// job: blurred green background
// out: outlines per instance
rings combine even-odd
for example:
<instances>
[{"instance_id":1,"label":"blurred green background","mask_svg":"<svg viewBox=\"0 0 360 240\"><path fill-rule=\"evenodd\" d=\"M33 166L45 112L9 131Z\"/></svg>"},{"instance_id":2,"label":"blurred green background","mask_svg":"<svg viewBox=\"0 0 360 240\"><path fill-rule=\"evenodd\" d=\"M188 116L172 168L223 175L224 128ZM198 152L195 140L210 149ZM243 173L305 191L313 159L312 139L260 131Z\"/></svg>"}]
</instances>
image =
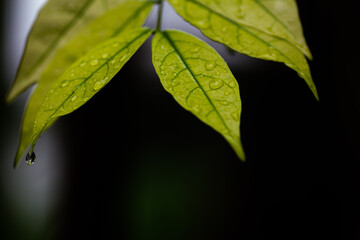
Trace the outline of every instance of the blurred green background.
<instances>
[{"instance_id":1,"label":"blurred green background","mask_svg":"<svg viewBox=\"0 0 360 240\"><path fill-rule=\"evenodd\" d=\"M320 102L316 102L303 80L293 71L280 64L254 59L229 52L221 45L208 41L225 58L239 83L243 102L241 133L247 157L247 163L241 163L223 138L180 107L163 89L151 64L150 39L110 83L90 101L71 115L64 117L41 137L36 149L37 163L29 168L24 162L15 170L11 169L16 148L23 108L31 89L9 105L2 100L0 106L0 240L33 239L127 239L131 240L194 239L309 239L359 239L359 152L360 140L359 113L358 50L353 26L356 22L356 8L351 7L351 1L336 2L303 0L298 2L306 39L315 58L310 64L314 80L319 90ZM29 27L43 1L31 0L1 1L1 70L0 95L3 100L16 71ZM205 39L200 33L176 16L166 4L163 28L179 28ZM154 26L154 17L148 20L147 25Z\"/></svg>"}]
</instances>

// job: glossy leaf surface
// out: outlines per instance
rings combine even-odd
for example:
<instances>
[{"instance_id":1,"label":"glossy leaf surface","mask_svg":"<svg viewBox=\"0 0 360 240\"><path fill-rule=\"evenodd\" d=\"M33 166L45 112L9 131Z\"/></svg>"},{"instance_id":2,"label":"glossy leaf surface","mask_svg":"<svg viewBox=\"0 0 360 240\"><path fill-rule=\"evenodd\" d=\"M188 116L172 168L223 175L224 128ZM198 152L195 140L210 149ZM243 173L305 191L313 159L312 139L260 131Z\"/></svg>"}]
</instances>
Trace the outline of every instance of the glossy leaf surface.
<instances>
[{"instance_id":1,"label":"glossy leaf surface","mask_svg":"<svg viewBox=\"0 0 360 240\"><path fill-rule=\"evenodd\" d=\"M72 112L84 104L108 83L131 57L149 36L153 30L145 28L140 28L132 31L128 31L120 36L111 39L101 44L90 51L85 56L81 58L68 69L64 73L54 84L46 97L43 105L42 105L34 123L33 140L31 150L32 151L38 138L42 132L46 130L47 125L54 119Z\"/></svg>"},{"instance_id":2,"label":"glossy leaf surface","mask_svg":"<svg viewBox=\"0 0 360 240\"><path fill-rule=\"evenodd\" d=\"M316 98L318 99L317 91L312 79L309 67L304 54L291 42L280 37L275 36L262 28L258 29L249 23L245 24L241 21L236 19L234 11L238 11L241 5L236 4L236 1L216 1L194 0L169 0L176 11L186 20L201 30L204 35L215 41L222 43L239 52L253 57L285 63L286 65L294 70L304 79ZM251 10L256 13L250 13L249 17L253 15L256 20L257 10ZM240 9L239 16L244 13ZM273 30L278 25L274 25Z\"/></svg>"},{"instance_id":3,"label":"glossy leaf surface","mask_svg":"<svg viewBox=\"0 0 360 240\"><path fill-rule=\"evenodd\" d=\"M210 126L224 136L233 148L240 159L245 160L244 152L240 140L240 123L241 103L238 84L225 62L217 52L206 43L194 37L182 32L176 31L157 32L152 42L153 62L154 66L163 86L174 98L182 107L191 112L202 121Z\"/></svg>"},{"instance_id":4,"label":"glossy leaf surface","mask_svg":"<svg viewBox=\"0 0 360 240\"><path fill-rule=\"evenodd\" d=\"M153 5L153 2L141 1L129 1L114 8L95 20L95 21L80 30L76 36L57 51L42 74L34 92L28 102L23 119L20 139L15 159L14 165L16 166L32 140L32 131L35 119L38 112L47 94L54 83L66 69L72 65L78 58L86 54L87 51L108 38L121 34L129 29L141 27L146 19Z\"/></svg>"},{"instance_id":5,"label":"glossy leaf surface","mask_svg":"<svg viewBox=\"0 0 360 240\"><path fill-rule=\"evenodd\" d=\"M103 0L53 0L49 0L44 6L39 13L28 36L22 59L14 82L7 97L7 102L12 100L31 85L38 81L42 72L49 62L55 52L68 41L77 34L80 29L108 10L127 0L108 0L106 5Z\"/></svg>"}]
</instances>

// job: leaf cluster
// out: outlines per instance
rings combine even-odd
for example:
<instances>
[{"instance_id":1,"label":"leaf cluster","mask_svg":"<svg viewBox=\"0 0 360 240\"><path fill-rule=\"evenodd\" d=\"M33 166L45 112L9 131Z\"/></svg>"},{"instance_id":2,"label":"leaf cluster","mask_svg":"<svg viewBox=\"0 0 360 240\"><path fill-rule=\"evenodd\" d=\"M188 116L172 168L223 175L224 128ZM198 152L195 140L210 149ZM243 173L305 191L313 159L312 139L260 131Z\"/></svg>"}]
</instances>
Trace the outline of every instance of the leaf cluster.
<instances>
[{"instance_id":1,"label":"leaf cluster","mask_svg":"<svg viewBox=\"0 0 360 240\"><path fill-rule=\"evenodd\" d=\"M240 159L245 160L245 156L240 139L241 100L238 83L224 60L211 46L190 34L176 30L161 30L163 1L139 0L49 0L41 10L28 36L25 50L14 82L6 100L11 101L32 85L37 84L27 104L22 124L20 141L13 166L18 164L23 154L30 145L30 150L26 162L31 165L35 159L34 148L39 136L60 117L74 111L84 104L107 84L150 36L154 35L152 41L152 63L165 90L170 93L181 106L218 132L226 139ZM306 58L313 58L304 38L295 0L229 0L225 1L213 0L167 0L170 4L183 19L199 29L205 36L226 46L237 52L253 57L282 63L294 70L303 78L317 99L317 93ZM155 4L159 4L158 25L155 30L143 26L152 9Z\"/></svg>"}]
</instances>

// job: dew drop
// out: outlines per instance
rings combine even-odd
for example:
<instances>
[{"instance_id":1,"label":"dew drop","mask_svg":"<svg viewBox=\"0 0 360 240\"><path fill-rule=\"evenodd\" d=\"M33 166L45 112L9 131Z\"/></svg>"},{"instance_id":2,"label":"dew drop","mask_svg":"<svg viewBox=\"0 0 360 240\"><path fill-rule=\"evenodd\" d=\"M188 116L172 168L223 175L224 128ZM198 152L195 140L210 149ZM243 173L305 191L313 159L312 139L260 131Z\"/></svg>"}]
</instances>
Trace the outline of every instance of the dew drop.
<instances>
[{"instance_id":1,"label":"dew drop","mask_svg":"<svg viewBox=\"0 0 360 240\"><path fill-rule=\"evenodd\" d=\"M33 152L29 153L31 152L29 152L26 157L26 164L29 165L33 165L35 163L36 157L35 153Z\"/></svg>"},{"instance_id":2,"label":"dew drop","mask_svg":"<svg viewBox=\"0 0 360 240\"><path fill-rule=\"evenodd\" d=\"M86 62L84 61L82 61L79 66L82 67L84 67L86 64Z\"/></svg>"},{"instance_id":3,"label":"dew drop","mask_svg":"<svg viewBox=\"0 0 360 240\"><path fill-rule=\"evenodd\" d=\"M231 116L235 121L238 121L240 117L238 112L233 112L232 111Z\"/></svg>"},{"instance_id":4,"label":"dew drop","mask_svg":"<svg viewBox=\"0 0 360 240\"><path fill-rule=\"evenodd\" d=\"M240 8L235 12L235 16L240 19L243 19L245 17L245 13L242 8Z\"/></svg>"},{"instance_id":5,"label":"dew drop","mask_svg":"<svg viewBox=\"0 0 360 240\"><path fill-rule=\"evenodd\" d=\"M175 79L172 81L172 86L174 87L179 85L179 81Z\"/></svg>"},{"instance_id":6,"label":"dew drop","mask_svg":"<svg viewBox=\"0 0 360 240\"><path fill-rule=\"evenodd\" d=\"M208 21L204 21L200 20L202 21L198 21L198 24L200 28L208 28L210 26Z\"/></svg>"},{"instance_id":7,"label":"dew drop","mask_svg":"<svg viewBox=\"0 0 360 240\"><path fill-rule=\"evenodd\" d=\"M222 87L224 83L222 80L214 80L209 83L210 88L214 90L218 89Z\"/></svg>"},{"instance_id":8,"label":"dew drop","mask_svg":"<svg viewBox=\"0 0 360 240\"><path fill-rule=\"evenodd\" d=\"M61 87L65 87L69 85L69 81L64 81L61 85Z\"/></svg>"},{"instance_id":9,"label":"dew drop","mask_svg":"<svg viewBox=\"0 0 360 240\"><path fill-rule=\"evenodd\" d=\"M197 47L192 49L191 48L190 52L195 53L199 51L199 48Z\"/></svg>"},{"instance_id":10,"label":"dew drop","mask_svg":"<svg viewBox=\"0 0 360 240\"><path fill-rule=\"evenodd\" d=\"M71 99L72 102L76 100L77 98L76 94L75 97L74 95Z\"/></svg>"},{"instance_id":11,"label":"dew drop","mask_svg":"<svg viewBox=\"0 0 360 240\"><path fill-rule=\"evenodd\" d=\"M225 106L229 105L229 102L225 100L223 101L220 102L220 103Z\"/></svg>"},{"instance_id":12,"label":"dew drop","mask_svg":"<svg viewBox=\"0 0 360 240\"><path fill-rule=\"evenodd\" d=\"M105 59L109 56L107 55L109 54L105 53L103 55L102 53L102 58Z\"/></svg>"},{"instance_id":13,"label":"dew drop","mask_svg":"<svg viewBox=\"0 0 360 240\"><path fill-rule=\"evenodd\" d=\"M192 108L195 113L200 113L201 111L201 107L200 109L199 105L194 105L196 106L192 106L194 107Z\"/></svg>"},{"instance_id":14,"label":"dew drop","mask_svg":"<svg viewBox=\"0 0 360 240\"><path fill-rule=\"evenodd\" d=\"M125 55L121 57L120 60L122 63L127 57L127 55Z\"/></svg>"},{"instance_id":15,"label":"dew drop","mask_svg":"<svg viewBox=\"0 0 360 240\"><path fill-rule=\"evenodd\" d=\"M118 42L114 42L112 45L112 47L116 48L117 46L118 48L119 44Z\"/></svg>"},{"instance_id":16,"label":"dew drop","mask_svg":"<svg viewBox=\"0 0 360 240\"><path fill-rule=\"evenodd\" d=\"M93 66L97 65L99 61L96 59L95 59L91 61L90 64L92 66Z\"/></svg>"},{"instance_id":17,"label":"dew drop","mask_svg":"<svg viewBox=\"0 0 360 240\"><path fill-rule=\"evenodd\" d=\"M105 82L104 78L103 80L98 81L94 84L93 88L96 92L97 91L103 87Z\"/></svg>"},{"instance_id":18,"label":"dew drop","mask_svg":"<svg viewBox=\"0 0 360 240\"><path fill-rule=\"evenodd\" d=\"M230 87L232 88L236 87L236 82L235 81L231 81L229 84Z\"/></svg>"},{"instance_id":19,"label":"dew drop","mask_svg":"<svg viewBox=\"0 0 360 240\"><path fill-rule=\"evenodd\" d=\"M276 58L278 54L277 50L275 48L271 47L269 47L268 50L270 56L276 59Z\"/></svg>"},{"instance_id":20,"label":"dew drop","mask_svg":"<svg viewBox=\"0 0 360 240\"><path fill-rule=\"evenodd\" d=\"M215 62L211 61L206 61L205 66L206 70L209 71L213 70L216 66Z\"/></svg>"}]
</instances>

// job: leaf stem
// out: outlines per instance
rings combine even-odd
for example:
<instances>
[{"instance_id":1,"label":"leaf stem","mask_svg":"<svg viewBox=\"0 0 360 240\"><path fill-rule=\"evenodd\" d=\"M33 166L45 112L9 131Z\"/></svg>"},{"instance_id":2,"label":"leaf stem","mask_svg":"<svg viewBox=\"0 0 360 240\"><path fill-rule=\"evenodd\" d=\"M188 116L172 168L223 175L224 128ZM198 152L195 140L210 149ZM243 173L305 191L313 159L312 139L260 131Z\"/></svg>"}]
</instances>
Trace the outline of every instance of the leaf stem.
<instances>
[{"instance_id":1,"label":"leaf stem","mask_svg":"<svg viewBox=\"0 0 360 240\"><path fill-rule=\"evenodd\" d=\"M162 13L164 2L163 0L159 0L158 2L159 6L158 11L158 17L157 22L156 31L161 31L162 15Z\"/></svg>"}]
</instances>

